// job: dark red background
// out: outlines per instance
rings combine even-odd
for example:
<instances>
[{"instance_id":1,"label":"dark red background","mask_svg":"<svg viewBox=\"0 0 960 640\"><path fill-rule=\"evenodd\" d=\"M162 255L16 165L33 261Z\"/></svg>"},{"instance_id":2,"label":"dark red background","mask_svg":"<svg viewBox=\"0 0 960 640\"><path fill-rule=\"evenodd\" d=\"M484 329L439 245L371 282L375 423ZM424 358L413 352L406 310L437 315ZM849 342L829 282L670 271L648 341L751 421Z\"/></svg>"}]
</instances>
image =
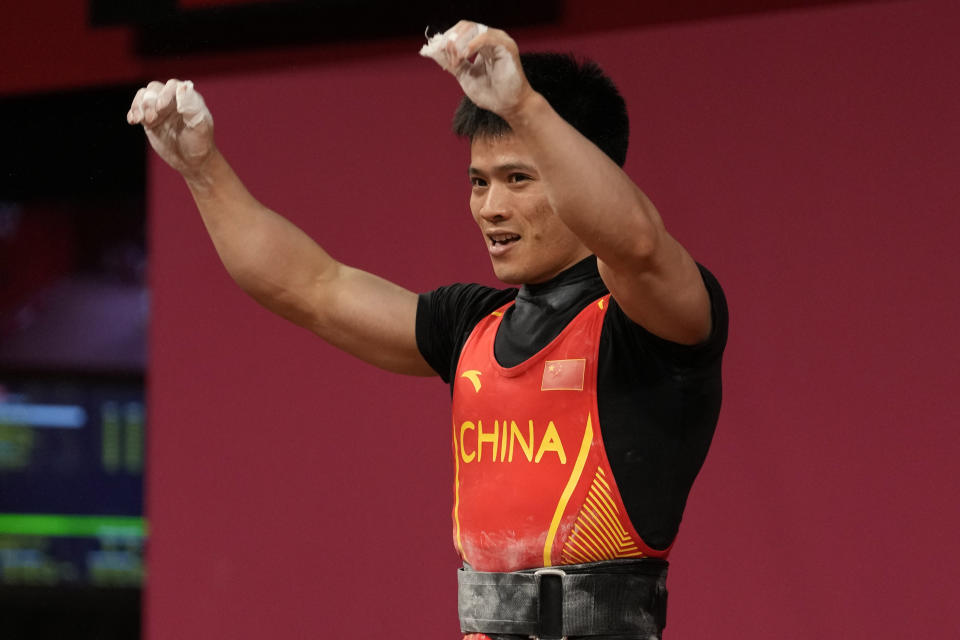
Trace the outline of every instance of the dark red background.
<instances>
[{"instance_id":1,"label":"dark red background","mask_svg":"<svg viewBox=\"0 0 960 640\"><path fill-rule=\"evenodd\" d=\"M524 48L570 49L595 57L620 84L630 105L634 134L627 169L658 204L672 232L725 283L731 311L731 335L725 365L726 397L715 444L692 495L672 560L669 638L953 637L960 629L950 614L960 567L953 542L957 525L957 404L949 398L957 379L957 176L960 142L955 3L929 2L851 7L522 42ZM456 637L454 556L449 536L448 390L438 381L399 378L367 368L259 309L233 286L219 265L179 177L155 163L151 173L155 307L152 348L151 580L147 621L150 638L207 637ZM489 266L467 211L466 147L446 132L459 88L416 52L413 41L409 54L282 72L195 79L215 112L220 145L257 196L291 217L341 259L420 291L454 280L490 281Z\"/></svg>"}]
</instances>

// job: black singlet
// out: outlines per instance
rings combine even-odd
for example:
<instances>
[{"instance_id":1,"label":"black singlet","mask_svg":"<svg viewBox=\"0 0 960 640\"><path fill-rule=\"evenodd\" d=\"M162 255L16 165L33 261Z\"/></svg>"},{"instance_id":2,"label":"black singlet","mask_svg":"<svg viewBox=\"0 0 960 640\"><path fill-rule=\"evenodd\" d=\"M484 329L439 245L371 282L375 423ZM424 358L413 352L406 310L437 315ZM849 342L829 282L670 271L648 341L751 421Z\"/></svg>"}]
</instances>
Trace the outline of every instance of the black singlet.
<instances>
[{"instance_id":1,"label":"black singlet","mask_svg":"<svg viewBox=\"0 0 960 640\"><path fill-rule=\"evenodd\" d=\"M598 369L598 410L604 446L629 517L646 544L657 549L667 548L675 538L690 488L703 463L715 429L721 402L721 360L727 337L728 318L725 297L719 284L710 272L698 264L711 301L712 329L710 337L700 345L686 346L660 339L629 319L612 298L601 332ZM454 284L419 295L415 336L421 354L446 383L451 384L463 345L478 320L514 298L516 302L505 315L495 341L495 359L505 367L515 366L541 349L586 305L608 292L597 270L596 258L591 256L545 283L500 290L473 284Z\"/></svg>"}]
</instances>

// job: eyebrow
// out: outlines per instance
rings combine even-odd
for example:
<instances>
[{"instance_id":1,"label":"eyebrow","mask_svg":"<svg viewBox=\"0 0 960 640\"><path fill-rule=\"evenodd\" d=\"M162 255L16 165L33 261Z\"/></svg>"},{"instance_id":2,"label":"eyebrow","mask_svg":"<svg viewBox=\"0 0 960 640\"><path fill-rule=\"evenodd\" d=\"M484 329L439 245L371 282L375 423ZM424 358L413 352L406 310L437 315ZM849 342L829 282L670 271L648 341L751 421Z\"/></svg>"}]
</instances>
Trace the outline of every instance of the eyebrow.
<instances>
[{"instance_id":1,"label":"eyebrow","mask_svg":"<svg viewBox=\"0 0 960 640\"><path fill-rule=\"evenodd\" d=\"M495 166L493 169L493 173L508 173L520 171L521 172L533 173L535 170L533 166L518 162ZM483 174L484 172L472 166L468 168L468 175Z\"/></svg>"}]
</instances>

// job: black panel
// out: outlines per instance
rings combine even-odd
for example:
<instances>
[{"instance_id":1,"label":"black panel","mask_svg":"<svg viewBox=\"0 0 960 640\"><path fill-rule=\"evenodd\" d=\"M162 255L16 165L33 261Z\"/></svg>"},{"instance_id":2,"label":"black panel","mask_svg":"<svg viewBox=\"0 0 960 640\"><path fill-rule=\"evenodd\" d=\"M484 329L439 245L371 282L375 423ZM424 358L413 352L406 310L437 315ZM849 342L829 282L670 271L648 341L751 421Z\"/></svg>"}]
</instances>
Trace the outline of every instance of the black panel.
<instances>
[{"instance_id":1,"label":"black panel","mask_svg":"<svg viewBox=\"0 0 960 640\"><path fill-rule=\"evenodd\" d=\"M140 128L129 126L124 118L137 88L125 86L0 99L0 138L4 143L4 153L0 155L0 201L17 201L26 199L103 194L126 194L143 197L145 180L145 138Z\"/></svg>"},{"instance_id":2,"label":"black panel","mask_svg":"<svg viewBox=\"0 0 960 640\"><path fill-rule=\"evenodd\" d=\"M135 640L140 637L141 615L141 590L132 588L126 589L66 589L37 587L31 588L0 588L0 635L6 640L60 640L68 638L72 640Z\"/></svg>"},{"instance_id":3,"label":"black panel","mask_svg":"<svg viewBox=\"0 0 960 640\"><path fill-rule=\"evenodd\" d=\"M89 0L89 21L94 26L104 26L128 24L143 24L169 18L178 11L176 0L137 0L133 2L129 0Z\"/></svg>"},{"instance_id":4,"label":"black panel","mask_svg":"<svg viewBox=\"0 0 960 640\"><path fill-rule=\"evenodd\" d=\"M419 34L428 26L432 32L448 28L463 17L504 27L524 26L549 23L559 16L560 0L492 0L452 3L435 0L401 3L378 0L327 0L321 2L265 3L180 12L141 26L139 33L138 49L142 55L160 55L221 50L246 50L265 47L324 43L351 40L365 40Z\"/></svg>"}]
</instances>

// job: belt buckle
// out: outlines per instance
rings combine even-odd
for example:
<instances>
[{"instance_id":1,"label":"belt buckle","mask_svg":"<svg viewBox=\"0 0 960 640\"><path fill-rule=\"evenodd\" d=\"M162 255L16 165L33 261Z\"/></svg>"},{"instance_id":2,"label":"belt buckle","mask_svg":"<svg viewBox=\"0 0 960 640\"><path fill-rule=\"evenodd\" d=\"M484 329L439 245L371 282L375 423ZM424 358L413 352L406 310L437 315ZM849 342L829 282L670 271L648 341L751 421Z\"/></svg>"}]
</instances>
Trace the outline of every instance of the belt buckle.
<instances>
[{"instance_id":1,"label":"belt buckle","mask_svg":"<svg viewBox=\"0 0 960 640\"><path fill-rule=\"evenodd\" d=\"M540 600L539 585L540 583L539 576L545 575L558 576L561 580L561 586L562 584L562 577L567 575L565 571L555 567L546 567L535 570L533 575L537 578L538 588L538 608ZM541 636L528 636L532 640L540 640ZM567 636L562 636L559 640L568 640ZM561 602L561 625L562 623L562 600Z\"/></svg>"}]
</instances>

